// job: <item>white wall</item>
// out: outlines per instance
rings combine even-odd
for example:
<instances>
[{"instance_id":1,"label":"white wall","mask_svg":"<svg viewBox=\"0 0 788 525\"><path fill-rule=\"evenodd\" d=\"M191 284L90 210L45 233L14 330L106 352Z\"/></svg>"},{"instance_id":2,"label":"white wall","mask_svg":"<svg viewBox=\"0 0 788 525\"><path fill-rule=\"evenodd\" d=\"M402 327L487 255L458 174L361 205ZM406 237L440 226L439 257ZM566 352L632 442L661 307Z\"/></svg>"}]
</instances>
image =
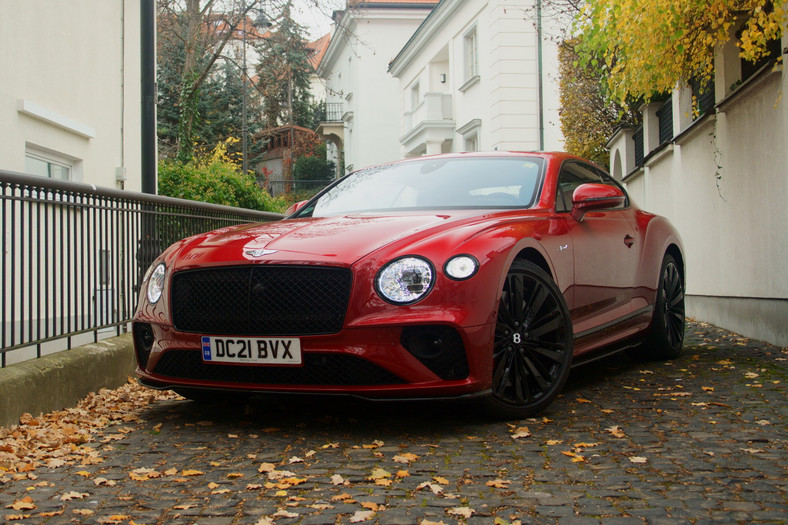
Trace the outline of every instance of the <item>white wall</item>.
<instances>
[{"instance_id":1,"label":"white wall","mask_svg":"<svg viewBox=\"0 0 788 525\"><path fill-rule=\"evenodd\" d=\"M127 178L125 189L140 190L140 3L129 0L70 0L66 2L54 0L0 0L0 69L3 73L0 92L0 168L25 173L25 148L32 148L74 164L73 179L106 187L116 187L116 168L125 168ZM20 110L20 100L24 101L26 109Z\"/></svg>"},{"instance_id":2,"label":"white wall","mask_svg":"<svg viewBox=\"0 0 788 525\"><path fill-rule=\"evenodd\" d=\"M391 73L400 80L400 104L404 113L413 109L411 89L418 81L422 94L437 91L450 94L452 110L445 118L452 120L457 131L443 148L449 151L465 151L465 138L461 131L474 121L479 121L479 150L538 150L539 146L538 111L538 66L537 35L531 2L512 2L501 0L446 0L435 11L416 35L401 52L391 67ZM557 33L554 21L545 19L542 55L544 116L544 150L561 150L563 141L558 118L558 75L557 48L546 35ZM468 85L465 64L465 37L472 30L477 32L479 57L478 82ZM435 83L436 69L444 69L448 76L445 84ZM400 130L404 138L410 132L413 122L404 121ZM403 145L402 155L411 155L412 144Z\"/></svg>"},{"instance_id":3,"label":"white wall","mask_svg":"<svg viewBox=\"0 0 788 525\"><path fill-rule=\"evenodd\" d=\"M788 192L788 106L780 95L788 89L785 73L766 70L734 91L728 89L731 72L717 71L718 98L716 110L683 130L667 147L625 178L626 184L636 202L649 211L665 215L677 226L684 240L687 273L688 315L722 326L748 336L788 347L788 329L785 324L788 314L788 236L786 232Z\"/></svg>"},{"instance_id":4,"label":"white wall","mask_svg":"<svg viewBox=\"0 0 788 525\"><path fill-rule=\"evenodd\" d=\"M327 102L343 102L346 115L344 142L345 164L356 169L371 165L399 159L399 89L397 80L387 74L388 65L428 13L429 9L384 8L348 10L335 33L318 71L328 88Z\"/></svg>"}]
</instances>

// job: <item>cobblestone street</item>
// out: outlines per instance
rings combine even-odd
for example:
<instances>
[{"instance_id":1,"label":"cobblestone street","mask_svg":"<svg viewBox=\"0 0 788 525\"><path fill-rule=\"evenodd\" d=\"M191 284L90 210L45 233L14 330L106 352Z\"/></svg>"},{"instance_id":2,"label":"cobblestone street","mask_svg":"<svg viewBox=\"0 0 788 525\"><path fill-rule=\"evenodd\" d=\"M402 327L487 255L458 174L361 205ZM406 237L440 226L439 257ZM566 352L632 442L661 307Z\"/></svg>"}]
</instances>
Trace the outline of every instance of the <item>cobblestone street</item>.
<instances>
[{"instance_id":1,"label":"cobblestone street","mask_svg":"<svg viewBox=\"0 0 788 525\"><path fill-rule=\"evenodd\" d=\"M621 355L574 370L563 395L539 418L514 422L491 422L461 403L369 403L351 399L261 397L242 404L203 405L176 399L157 402L140 410L141 422L113 424L94 434L87 446L95 449L100 460L16 473L0 471L0 518L26 523L110 523L291 524L378 523L382 524L459 523L784 523L788 514L788 397L788 350L747 340L705 324L689 323L683 357L671 362L637 362Z\"/></svg>"}]
</instances>

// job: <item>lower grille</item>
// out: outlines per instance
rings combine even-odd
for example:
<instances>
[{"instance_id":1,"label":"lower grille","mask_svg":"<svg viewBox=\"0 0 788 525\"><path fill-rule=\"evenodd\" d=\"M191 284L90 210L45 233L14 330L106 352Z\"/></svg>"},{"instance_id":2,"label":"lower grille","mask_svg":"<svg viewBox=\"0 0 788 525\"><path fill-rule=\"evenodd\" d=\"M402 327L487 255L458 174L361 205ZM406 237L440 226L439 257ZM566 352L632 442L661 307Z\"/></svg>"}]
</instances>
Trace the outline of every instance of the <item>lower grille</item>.
<instances>
[{"instance_id":1,"label":"lower grille","mask_svg":"<svg viewBox=\"0 0 788 525\"><path fill-rule=\"evenodd\" d=\"M455 329L447 326L435 325L407 327L402 331L401 344L423 364L442 379L447 380L456 380L468 377L469 369L462 337Z\"/></svg>"},{"instance_id":2,"label":"lower grille","mask_svg":"<svg viewBox=\"0 0 788 525\"><path fill-rule=\"evenodd\" d=\"M338 354L304 354L302 367L249 366L237 365L207 364L203 363L200 350L173 350L164 354L153 371L154 374L175 378L267 385L312 385L335 386L365 386L403 384L403 380L383 369L363 359L354 356Z\"/></svg>"},{"instance_id":3,"label":"lower grille","mask_svg":"<svg viewBox=\"0 0 788 525\"><path fill-rule=\"evenodd\" d=\"M152 347L154 338L151 326L147 323L133 323L133 333L134 345L139 366L143 369L147 368L147 364Z\"/></svg>"},{"instance_id":4,"label":"lower grille","mask_svg":"<svg viewBox=\"0 0 788 525\"><path fill-rule=\"evenodd\" d=\"M172 293L173 325L179 331L221 335L292 336L338 333L342 328L350 292L352 276L350 269L328 267L256 265L242 267L216 268L178 272L173 276Z\"/></svg>"}]
</instances>

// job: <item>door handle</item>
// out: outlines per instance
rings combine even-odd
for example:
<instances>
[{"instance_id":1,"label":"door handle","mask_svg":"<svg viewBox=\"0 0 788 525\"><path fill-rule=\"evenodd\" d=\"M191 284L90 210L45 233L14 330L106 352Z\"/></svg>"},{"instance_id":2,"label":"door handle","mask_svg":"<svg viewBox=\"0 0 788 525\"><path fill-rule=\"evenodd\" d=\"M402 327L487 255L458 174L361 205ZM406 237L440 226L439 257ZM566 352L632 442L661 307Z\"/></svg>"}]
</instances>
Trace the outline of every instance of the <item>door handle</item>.
<instances>
[{"instance_id":1,"label":"door handle","mask_svg":"<svg viewBox=\"0 0 788 525\"><path fill-rule=\"evenodd\" d=\"M633 245L635 241L634 237L631 236L627 234L624 239L624 244L629 248L631 248Z\"/></svg>"}]
</instances>

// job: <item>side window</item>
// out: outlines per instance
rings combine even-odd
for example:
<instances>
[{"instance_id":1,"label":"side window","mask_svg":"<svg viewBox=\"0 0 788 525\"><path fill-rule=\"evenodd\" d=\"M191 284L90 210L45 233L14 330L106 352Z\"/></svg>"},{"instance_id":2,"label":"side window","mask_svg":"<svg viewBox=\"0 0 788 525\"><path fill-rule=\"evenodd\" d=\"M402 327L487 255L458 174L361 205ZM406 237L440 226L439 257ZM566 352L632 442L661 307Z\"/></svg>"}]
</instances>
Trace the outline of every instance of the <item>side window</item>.
<instances>
[{"instance_id":1,"label":"side window","mask_svg":"<svg viewBox=\"0 0 788 525\"><path fill-rule=\"evenodd\" d=\"M616 187L626 194L623 188L606 173L593 166L574 161L565 162L559 174L558 184L556 192L556 212L567 212L571 211L572 205L572 196L576 188L582 184L591 183L604 184ZM621 207L628 207L628 198Z\"/></svg>"}]
</instances>

